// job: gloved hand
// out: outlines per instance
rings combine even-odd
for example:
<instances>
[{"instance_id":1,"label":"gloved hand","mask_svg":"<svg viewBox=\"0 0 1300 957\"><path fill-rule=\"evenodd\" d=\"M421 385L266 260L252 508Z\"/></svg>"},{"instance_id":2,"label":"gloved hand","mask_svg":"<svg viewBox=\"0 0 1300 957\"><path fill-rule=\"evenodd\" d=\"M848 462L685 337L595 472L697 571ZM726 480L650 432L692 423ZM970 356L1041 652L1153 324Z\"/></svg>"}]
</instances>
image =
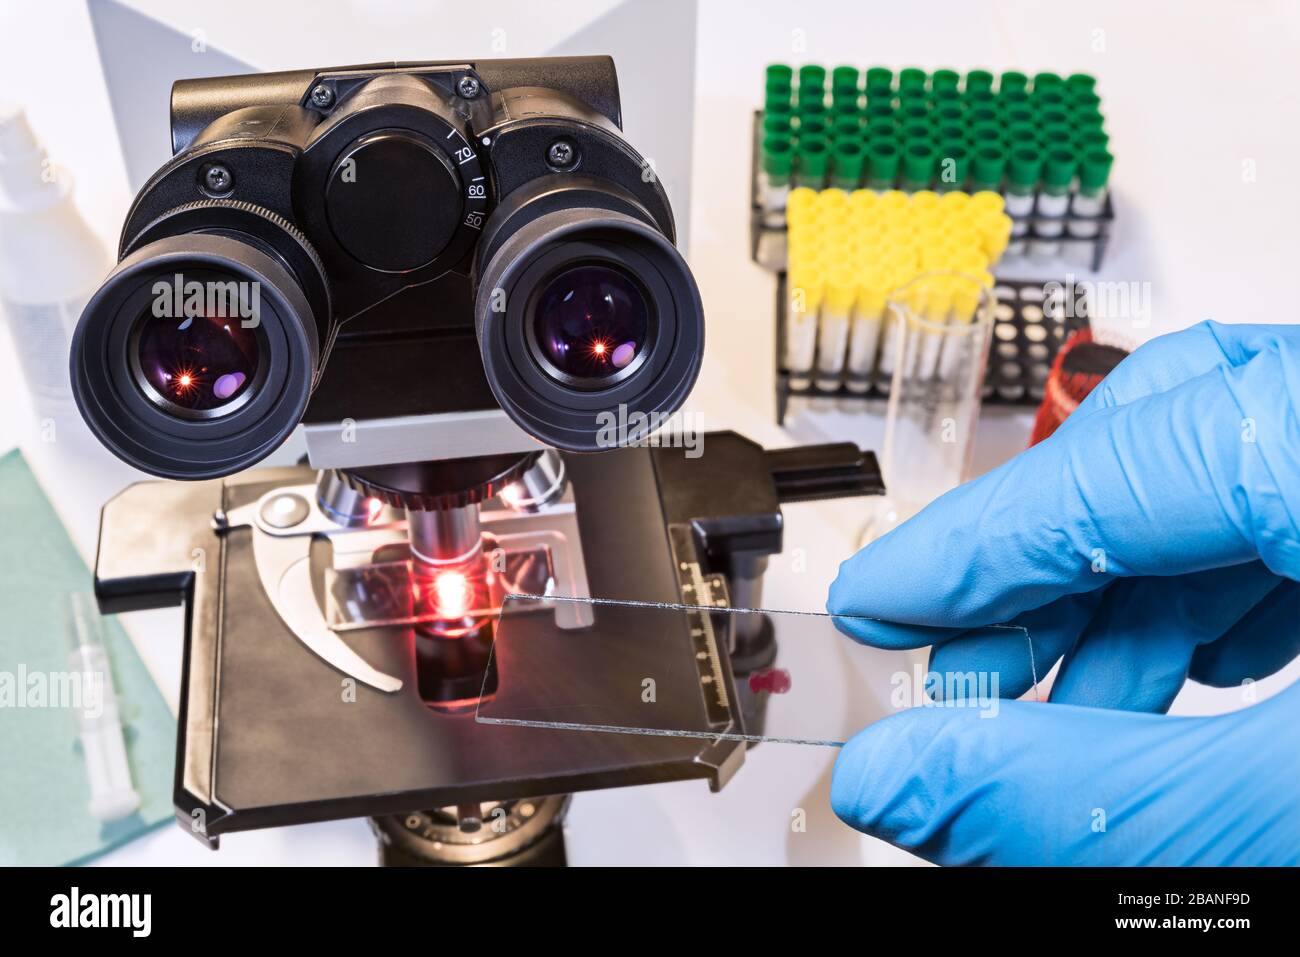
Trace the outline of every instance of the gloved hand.
<instances>
[{"instance_id":1,"label":"gloved hand","mask_svg":"<svg viewBox=\"0 0 1300 957\"><path fill-rule=\"evenodd\" d=\"M1028 628L1039 677L1063 657L1049 703L1008 701L992 719L973 708L912 708L861 731L838 756L832 786L833 809L850 825L943 864L1275 864L1300 862L1300 683L1262 703L1215 718L1176 718L1163 715L1186 678L1222 688L1270 675L1300 653L1300 326L1202 325L1146 344L1118 366L1052 437L983 477L947 493L913 518L843 563L829 595L829 612L887 620L839 619L840 628L859 641L890 649L932 645L932 672L998 672L1003 696L1018 697L1031 687L1030 659L1023 632L973 628L1003 622Z\"/></svg>"}]
</instances>

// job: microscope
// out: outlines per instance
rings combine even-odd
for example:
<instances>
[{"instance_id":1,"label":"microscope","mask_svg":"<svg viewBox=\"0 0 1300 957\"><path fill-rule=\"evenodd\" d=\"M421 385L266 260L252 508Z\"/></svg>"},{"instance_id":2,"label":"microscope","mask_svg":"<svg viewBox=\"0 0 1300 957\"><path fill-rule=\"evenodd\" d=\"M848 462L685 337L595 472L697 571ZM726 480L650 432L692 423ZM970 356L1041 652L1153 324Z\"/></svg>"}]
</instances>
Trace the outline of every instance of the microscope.
<instances>
[{"instance_id":1,"label":"microscope","mask_svg":"<svg viewBox=\"0 0 1300 957\"><path fill-rule=\"evenodd\" d=\"M685 448L663 426L686 399L701 366L705 321L696 283L676 247L672 208L650 164L623 138L616 70L607 56L370 65L178 81L170 97L173 158L144 185L125 219L117 265L87 305L74 336L70 368L78 409L98 439L124 461L163 480L132 485L102 508L95 591L105 613L183 604L186 627L174 794L180 824L215 849L223 832L357 816L371 818L385 864L563 864L563 821L572 792L693 777L720 789L743 763L746 741L493 725L475 721L478 704L500 692L557 682L635 682L648 660L699 678L663 706L720 731L760 727L764 705L742 678L774 660L774 631L764 617L716 615L716 607L759 607L766 560L781 549L783 503L883 491L876 459L849 443L768 451L732 432L705 433ZM302 426L308 459L297 468L251 468ZM493 639L510 595L535 596L511 627L526 637L494 652ZM678 610L640 623L585 599L648 602ZM585 655L605 629L637 648L627 661Z\"/></svg>"}]
</instances>

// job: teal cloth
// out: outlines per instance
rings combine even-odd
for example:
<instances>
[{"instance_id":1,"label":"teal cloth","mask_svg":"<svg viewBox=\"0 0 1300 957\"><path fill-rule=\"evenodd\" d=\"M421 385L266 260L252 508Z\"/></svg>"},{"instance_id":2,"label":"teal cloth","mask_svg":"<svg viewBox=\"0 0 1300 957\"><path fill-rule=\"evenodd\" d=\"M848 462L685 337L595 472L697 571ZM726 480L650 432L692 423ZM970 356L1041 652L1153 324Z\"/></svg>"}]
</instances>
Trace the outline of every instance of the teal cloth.
<instances>
[{"instance_id":1,"label":"teal cloth","mask_svg":"<svg viewBox=\"0 0 1300 957\"><path fill-rule=\"evenodd\" d=\"M69 708L0 706L0 866L84 863L174 818L171 799L175 722L162 696L120 625L111 617L102 620L102 630L118 700L135 789L142 799L138 811L123 819L103 825L88 813L90 790L79 742L77 713ZM24 688L15 684L21 675L70 671L71 640L66 636L65 609L72 593L92 590L91 575L19 450L0 457L0 677L22 696ZM22 697L28 705L37 699Z\"/></svg>"}]
</instances>

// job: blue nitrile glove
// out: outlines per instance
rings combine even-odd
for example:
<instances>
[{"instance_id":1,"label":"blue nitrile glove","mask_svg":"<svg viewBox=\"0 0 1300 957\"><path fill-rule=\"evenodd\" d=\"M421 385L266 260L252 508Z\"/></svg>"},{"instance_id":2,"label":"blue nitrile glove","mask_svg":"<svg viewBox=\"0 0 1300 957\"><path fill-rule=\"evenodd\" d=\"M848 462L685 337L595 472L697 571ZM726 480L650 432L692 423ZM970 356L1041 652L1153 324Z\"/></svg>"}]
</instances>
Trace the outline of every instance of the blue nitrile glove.
<instances>
[{"instance_id":1,"label":"blue nitrile glove","mask_svg":"<svg viewBox=\"0 0 1300 957\"><path fill-rule=\"evenodd\" d=\"M1039 676L1064 657L1048 703L1007 701L992 718L975 708L913 708L871 725L845 746L835 765L831 803L846 823L942 864L1267 864L1300 862L1300 683L1262 703L1209 719L1163 715L1186 678L1223 688L1272 674L1300 651L1300 326L1204 325L1154 340L1120 364L1052 437L994 471L941 497L915 517L843 563L829 593L831 613L887 619L841 621L841 628L860 641L893 649L933 644L933 672L998 672L1003 696L1021 696L1032 684L1024 633L970 630L999 621L1025 626L1031 637Z\"/></svg>"}]
</instances>

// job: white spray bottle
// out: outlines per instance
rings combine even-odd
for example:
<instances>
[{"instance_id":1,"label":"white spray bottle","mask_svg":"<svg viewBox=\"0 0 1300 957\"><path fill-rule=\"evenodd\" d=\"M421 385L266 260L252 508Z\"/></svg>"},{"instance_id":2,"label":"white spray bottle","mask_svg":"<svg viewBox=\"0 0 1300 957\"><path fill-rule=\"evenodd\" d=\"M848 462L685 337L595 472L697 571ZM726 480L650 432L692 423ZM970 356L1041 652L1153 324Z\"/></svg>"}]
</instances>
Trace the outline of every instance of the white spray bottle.
<instances>
[{"instance_id":1,"label":"white spray bottle","mask_svg":"<svg viewBox=\"0 0 1300 957\"><path fill-rule=\"evenodd\" d=\"M68 367L71 336L84 304L112 265L107 251L79 213L73 200L72 176L49 160L20 107L0 104L0 309L38 418L56 417L72 409Z\"/></svg>"}]
</instances>

